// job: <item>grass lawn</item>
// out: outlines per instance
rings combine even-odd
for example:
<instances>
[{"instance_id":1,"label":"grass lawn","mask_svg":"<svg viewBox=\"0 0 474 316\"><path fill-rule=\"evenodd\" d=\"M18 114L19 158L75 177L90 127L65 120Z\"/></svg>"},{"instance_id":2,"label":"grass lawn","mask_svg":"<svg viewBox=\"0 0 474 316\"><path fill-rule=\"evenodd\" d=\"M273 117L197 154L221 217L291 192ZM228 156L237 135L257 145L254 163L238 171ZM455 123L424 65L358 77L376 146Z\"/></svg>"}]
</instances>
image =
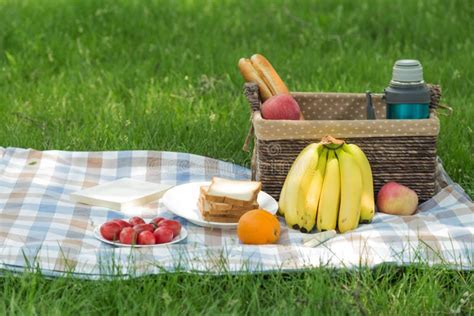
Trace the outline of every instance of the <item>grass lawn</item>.
<instances>
[{"instance_id":1,"label":"grass lawn","mask_svg":"<svg viewBox=\"0 0 474 316\"><path fill-rule=\"evenodd\" d=\"M451 117L441 117L442 129L437 148L448 172L472 197L474 193L474 110L473 102L474 43L472 38L474 7L470 1L348 1L97 1L93 0L31 1L0 1L0 146L31 147L38 149L93 150L147 149L191 152L247 165L251 157L240 150L248 128L248 107L242 95L242 80L236 66L238 58L260 52L267 55L292 91L382 91L390 79L393 62L401 57L421 59L427 81L442 84L444 101L455 109ZM7 273L0 281L0 314L114 314L126 312L152 314L206 311L210 313L314 314L320 312L332 314L391 314L471 313L474 305L474 279L472 273L449 271L443 267L431 268L422 265L405 268L386 266L370 271L333 271L321 269L287 275L275 274L212 277L182 274L162 275L127 281L99 282L79 281L67 278L48 280L36 273L13 276Z\"/></svg>"}]
</instances>

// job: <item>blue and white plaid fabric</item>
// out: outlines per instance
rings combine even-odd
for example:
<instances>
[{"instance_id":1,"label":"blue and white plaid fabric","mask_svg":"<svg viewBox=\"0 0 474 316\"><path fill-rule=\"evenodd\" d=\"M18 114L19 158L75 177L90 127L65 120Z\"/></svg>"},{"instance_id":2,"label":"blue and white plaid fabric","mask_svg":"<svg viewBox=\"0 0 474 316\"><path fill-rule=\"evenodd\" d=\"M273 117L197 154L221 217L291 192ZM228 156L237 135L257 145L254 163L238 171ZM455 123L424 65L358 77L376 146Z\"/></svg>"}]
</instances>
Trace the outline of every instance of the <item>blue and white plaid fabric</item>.
<instances>
[{"instance_id":1,"label":"blue and white plaid fabric","mask_svg":"<svg viewBox=\"0 0 474 316\"><path fill-rule=\"evenodd\" d=\"M121 212L70 202L69 194L84 188L124 177L148 181L175 184L209 180L213 176L241 179L250 178L250 171L243 167L209 158L183 153L147 151L91 152L40 151L25 149L0 147L0 268L15 271L27 269L39 269L46 275L54 276L69 273L78 277L93 278L114 275L136 276L171 271L191 271L202 273L289 271L322 266L355 268L361 265L374 266L383 263L408 264L422 261L431 265L442 263L460 269L472 269L474 264L474 204L460 186L451 182L440 164L438 179L443 188L435 197L421 205L419 212L412 216L400 217L377 213L372 224L362 225L353 232L340 235L315 248L307 248L302 245L303 234L286 228L282 220L281 240L275 245L252 246L240 244L235 231L199 227L177 217L190 233L184 242L166 247L132 249L109 246L93 238L93 228L109 219L124 217ZM157 202L142 209L143 215L151 217L158 215L175 217Z\"/></svg>"}]
</instances>

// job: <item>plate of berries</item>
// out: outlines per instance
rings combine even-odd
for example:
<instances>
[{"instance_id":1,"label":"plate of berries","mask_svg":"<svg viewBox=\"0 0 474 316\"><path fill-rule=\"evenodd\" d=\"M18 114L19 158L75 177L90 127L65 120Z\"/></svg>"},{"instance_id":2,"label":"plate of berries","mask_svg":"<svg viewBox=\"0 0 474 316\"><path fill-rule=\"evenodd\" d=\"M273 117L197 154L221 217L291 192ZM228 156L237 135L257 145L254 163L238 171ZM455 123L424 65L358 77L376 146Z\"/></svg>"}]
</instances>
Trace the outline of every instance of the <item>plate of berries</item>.
<instances>
[{"instance_id":1,"label":"plate of berries","mask_svg":"<svg viewBox=\"0 0 474 316\"><path fill-rule=\"evenodd\" d=\"M177 221L160 217L153 218L148 224L143 218L135 216L127 220L121 219L113 219L102 224L94 229L94 236L102 242L116 246L123 247L136 247L136 248L168 245L180 242L187 237L187 230Z\"/></svg>"}]
</instances>

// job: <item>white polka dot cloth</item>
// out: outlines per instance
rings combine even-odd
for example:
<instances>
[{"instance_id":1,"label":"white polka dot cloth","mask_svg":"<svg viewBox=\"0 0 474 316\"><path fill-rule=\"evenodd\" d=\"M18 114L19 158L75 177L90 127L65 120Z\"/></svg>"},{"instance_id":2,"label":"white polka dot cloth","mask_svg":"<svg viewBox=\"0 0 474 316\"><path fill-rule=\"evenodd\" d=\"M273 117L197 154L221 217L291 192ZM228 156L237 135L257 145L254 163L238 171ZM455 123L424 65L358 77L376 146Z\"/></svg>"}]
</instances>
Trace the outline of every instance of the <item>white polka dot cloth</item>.
<instances>
[{"instance_id":1,"label":"white polka dot cloth","mask_svg":"<svg viewBox=\"0 0 474 316\"><path fill-rule=\"evenodd\" d=\"M253 124L255 128L255 133L258 139L263 140L294 139L311 139L320 138L329 134L333 136L342 138L349 137L411 136L438 136L440 129L440 125L438 117L433 111L429 119L405 120L386 120L386 106L380 95L373 95L373 104L377 120L366 120L366 95L357 93L307 93L297 92L292 94L302 110L305 120L296 121L290 120L265 120L258 111L253 118Z\"/></svg>"}]
</instances>

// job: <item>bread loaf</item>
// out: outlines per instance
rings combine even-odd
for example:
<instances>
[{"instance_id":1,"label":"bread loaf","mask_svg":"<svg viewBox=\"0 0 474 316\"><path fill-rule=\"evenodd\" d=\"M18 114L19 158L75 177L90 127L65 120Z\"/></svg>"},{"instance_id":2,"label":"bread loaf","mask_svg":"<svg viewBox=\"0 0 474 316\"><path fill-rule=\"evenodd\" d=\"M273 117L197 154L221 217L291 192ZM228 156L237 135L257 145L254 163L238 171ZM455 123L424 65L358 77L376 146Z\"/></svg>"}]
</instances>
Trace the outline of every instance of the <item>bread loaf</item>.
<instances>
[{"instance_id":1,"label":"bread loaf","mask_svg":"<svg viewBox=\"0 0 474 316\"><path fill-rule=\"evenodd\" d=\"M207 221L230 223L237 223L241 216L250 210L256 209L260 206L257 201L258 194L261 189L261 183L254 181L248 181L230 180L217 177L214 177L210 185L200 187L200 195L198 201L198 205L202 218Z\"/></svg>"},{"instance_id":2,"label":"bread loaf","mask_svg":"<svg viewBox=\"0 0 474 316\"><path fill-rule=\"evenodd\" d=\"M259 75L259 74L252 64L250 60L242 57L239 61L238 65L240 72L245 80L245 81L249 82L253 82L258 85L261 98L265 101L272 96L272 93L264 81Z\"/></svg>"},{"instance_id":3,"label":"bread loaf","mask_svg":"<svg viewBox=\"0 0 474 316\"><path fill-rule=\"evenodd\" d=\"M251 63L272 93L272 95L285 94L290 94L288 89L271 64L263 55L258 54L254 54L251 58Z\"/></svg>"}]
</instances>

